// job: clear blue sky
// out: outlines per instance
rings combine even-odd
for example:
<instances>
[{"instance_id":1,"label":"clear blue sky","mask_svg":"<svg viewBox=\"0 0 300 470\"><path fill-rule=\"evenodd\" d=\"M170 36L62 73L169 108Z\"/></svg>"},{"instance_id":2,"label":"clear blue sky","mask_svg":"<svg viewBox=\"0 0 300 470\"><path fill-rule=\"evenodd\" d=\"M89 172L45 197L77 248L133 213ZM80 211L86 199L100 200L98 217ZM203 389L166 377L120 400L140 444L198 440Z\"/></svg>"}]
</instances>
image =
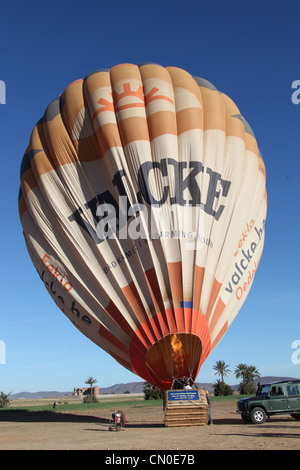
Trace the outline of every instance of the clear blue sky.
<instances>
[{"instance_id":1,"label":"clear blue sky","mask_svg":"<svg viewBox=\"0 0 300 470\"><path fill-rule=\"evenodd\" d=\"M6 83L6 104L0 104L1 202L1 251L0 280L1 292L0 339L6 346L6 364L0 364L0 391L9 392L48 390L66 391L82 385L89 376L97 377L99 386L139 380L78 332L53 302L41 282L27 254L18 215L19 168L32 128L43 114L46 107L71 82L99 68L108 68L122 62L140 63L147 62L179 66L210 81L234 100L254 131L267 168L268 211L264 253L251 291L243 307L223 339L201 369L198 380L204 382L215 381L212 365L221 358L233 369L241 362L257 366L262 375L280 375L300 377L300 365L292 362L292 343L300 338L299 212L300 194L300 106L292 103L292 82L300 79L299 57L300 43L299 23L300 5L298 1L286 1L279 4L268 2L213 1L190 0L114 1L53 1L49 2L10 2L1 7L0 54L0 79ZM235 377L230 375L227 382L236 383Z\"/></svg>"}]
</instances>

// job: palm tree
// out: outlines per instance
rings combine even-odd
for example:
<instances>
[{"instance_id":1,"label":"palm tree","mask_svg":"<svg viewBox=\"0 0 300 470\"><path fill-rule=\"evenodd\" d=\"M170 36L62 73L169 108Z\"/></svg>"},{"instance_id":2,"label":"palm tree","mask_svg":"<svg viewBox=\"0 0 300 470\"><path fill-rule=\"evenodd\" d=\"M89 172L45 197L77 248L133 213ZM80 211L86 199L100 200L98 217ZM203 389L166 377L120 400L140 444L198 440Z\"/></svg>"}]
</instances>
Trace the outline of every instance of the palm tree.
<instances>
[{"instance_id":1,"label":"palm tree","mask_svg":"<svg viewBox=\"0 0 300 470\"><path fill-rule=\"evenodd\" d=\"M224 382L224 377L227 377L230 372L229 365L226 364L225 361L220 360L216 362L216 363L213 367L214 370L216 370L216 373L213 375L219 375L221 379L221 382Z\"/></svg>"},{"instance_id":2,"label":"palm tree","mask_svg":"<svg viewBox=\"0 0 300 470\"><path fill-rule=\"evenodd\" d=\"M248 368L247 377L250 384L253 385L255 379L259 379L261 376L259 370L254 366L249 366Z\"/></svg>"},{"instance_id":3,"label":"palm tree","mask_svg":"<svg viewBox=\"0 0 300 470\"><path fill-rule=\"evenodd\" d=\"M11 392L8 394L3 393L5 392L0 392L0 408L3 408L9 405L10 400L7 398L10 396Z\"/></svg>"},{"instance_id":4,"label":"palm tree","mask_svg":"<svg viewBox=\"0 0 300 470\"><path fill-rule=\"evenodd\" d=\"M93 386L97 381L98 380L92 377L89 377L85 382L85 384L89 384L91 388L90 391L90 395L92 398L93 390Z\"/></svg>"},{"instance_id":5,"label":"palm tree","mask_svg":"<svg viewBox=\"0 0 300 470\"><path fill-rule=\"evenodd\" d=\"M240 363L236 368L234 372L236 378L242 378L242 382L244 383L246 379L248 366L246 364Z\"/></svg>"},{"instance_id":6,"label":"palm tree","mask_svg":"<svg viewBox=\"0 0 300 470\"><path fill-rule=\"evenodd\" d=\"M255 393L255 391L254 380L260 378L260 374L258 370L255 366L249 366L246 364L239 364L234 371L236 378L242 378L242 381L239 387L239 390L241 394L248 394Z\"/></svg>"}]
</instances>

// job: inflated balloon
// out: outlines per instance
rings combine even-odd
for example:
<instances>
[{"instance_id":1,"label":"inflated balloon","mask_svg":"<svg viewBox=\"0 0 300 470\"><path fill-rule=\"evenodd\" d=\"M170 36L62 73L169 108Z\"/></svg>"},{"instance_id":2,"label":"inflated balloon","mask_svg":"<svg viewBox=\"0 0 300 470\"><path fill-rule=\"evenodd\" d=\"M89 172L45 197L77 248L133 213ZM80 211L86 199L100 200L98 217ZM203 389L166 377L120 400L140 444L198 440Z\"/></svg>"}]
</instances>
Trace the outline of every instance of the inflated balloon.
<instances>
[{"instance_id":1,"label":"inflated balloon","mask_svg":"<svg viewBox=\"0 0 300 470\"><path fill-rule=\"evenodd\" d=\"M165 68L155 64L134 65L122 63L109 70L99 70L73 83L48 106L43 117L34 128L22 164L19 209L28 252L46 288L56 303L77 328L125 367L162 389L169 388L173 378L187 376L195 379L202 364L224 335L248 295L263 249L267 202L265 184L265 169L253 132L231 99L216 90L212 84L175 67Z\"/></svg>"}]
</instances>

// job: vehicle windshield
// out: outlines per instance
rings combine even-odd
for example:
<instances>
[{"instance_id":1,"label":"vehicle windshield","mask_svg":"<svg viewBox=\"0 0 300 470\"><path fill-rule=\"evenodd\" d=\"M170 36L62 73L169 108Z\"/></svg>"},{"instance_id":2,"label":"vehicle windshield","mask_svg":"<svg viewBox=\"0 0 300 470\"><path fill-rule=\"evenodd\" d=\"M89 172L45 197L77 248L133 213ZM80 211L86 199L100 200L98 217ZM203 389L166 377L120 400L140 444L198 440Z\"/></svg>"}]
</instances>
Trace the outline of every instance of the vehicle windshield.
<instances>
[{"instance_id":1,"label":"vehicle windshield","mask_svg":"<svg viewBox=\"0 0 300 470\"><path fill-rule=\"evenodd\" d=\"M270 386L271 388L270 384L265 384L267 385L262 385L260 391L259 395L262 396L268 396L270 392Z\"/></svg>"}]
</instances>

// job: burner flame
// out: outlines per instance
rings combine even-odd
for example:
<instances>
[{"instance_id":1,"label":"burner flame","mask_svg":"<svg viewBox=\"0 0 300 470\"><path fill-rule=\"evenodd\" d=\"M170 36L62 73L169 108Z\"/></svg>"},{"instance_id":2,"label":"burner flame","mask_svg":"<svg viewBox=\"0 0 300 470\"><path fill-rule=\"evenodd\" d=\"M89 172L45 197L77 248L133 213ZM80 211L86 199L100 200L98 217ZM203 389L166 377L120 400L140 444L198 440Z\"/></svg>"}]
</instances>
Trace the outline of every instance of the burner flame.
<instances>
[{"instance_id":1,"label":"burner flame","mask_svg":"<svg viewBox=\"0 0 300 470\"><path fill-rule=\"evenodd\" d=\"M183 371L185 363L184 359L183 346L181 341L177 335L176 334L172 336L171 342L172 352L172 356L174 367L174 375L181 375L181 371Z\"/></svg>"}]
</instances>

